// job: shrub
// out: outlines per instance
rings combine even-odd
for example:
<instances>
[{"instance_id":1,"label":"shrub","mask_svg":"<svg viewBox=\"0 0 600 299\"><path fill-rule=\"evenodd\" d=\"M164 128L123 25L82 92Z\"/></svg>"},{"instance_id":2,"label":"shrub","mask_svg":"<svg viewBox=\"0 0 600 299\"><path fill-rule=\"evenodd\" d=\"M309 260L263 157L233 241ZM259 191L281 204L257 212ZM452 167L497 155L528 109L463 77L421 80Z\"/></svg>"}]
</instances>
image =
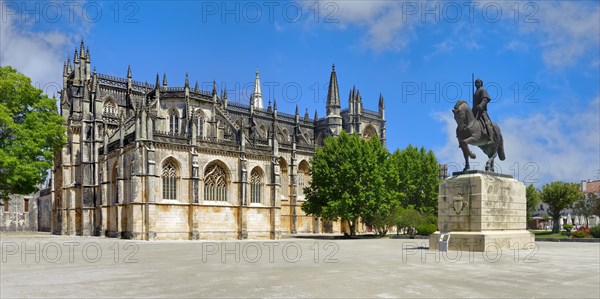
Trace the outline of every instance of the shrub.
<instances>
[{"instance_id":1,"label":"shrub","mask_svg":"<svg viewBox=\"0 0 600 299\"><path fill-rule=\"evenodd\" d=\"M417 212L411 204L406 208L399 207L399 215L396 220L396 224L397 230L402 230L404 229L407 234L412 235L416 234L415 229L418 225L425 223L423 217L418 211Z\"/></svg>"},{"instance_id":2,"label":"shrub","mask_svg":"<svg viewBox=\"0 0 600 299\"><path fill-rule=\"evenodd\" d=\"M573 227L573 225L571 224L564 224L563 227L565 230L571 230Z\"/></svg>"},{"instance_id":3,"label":"shrub","mask_svg":"<svg viewBox=\"0 0 600 299\"><path fill-rule=\"evenodd\" d=\"M427 236L431 234L436 231L437 231L437 225L433 224L420 224L416 226L417 232L418 235Z\"/></svg>"},{"instance_id":4,"label":"shrub","mask_svg":"<svg viewBox=\"0 0 600 299\"><path fill-rule=\"evenodd\" d=\"M578 229L578 230L573 233L572 232L572 237L575 238L590 238L591 233L589 228L582 226Z\"/></svg>"},{"instance_id":5,"label":"shrub","mask_svg":"<svg viewBox=\"0 0 600 299\"><path fill-rule=\"evenodd\" d=\"M595 238L600 238L600 225L598 225L590 229L591 236Z\"/></svg>"}]
</instances>

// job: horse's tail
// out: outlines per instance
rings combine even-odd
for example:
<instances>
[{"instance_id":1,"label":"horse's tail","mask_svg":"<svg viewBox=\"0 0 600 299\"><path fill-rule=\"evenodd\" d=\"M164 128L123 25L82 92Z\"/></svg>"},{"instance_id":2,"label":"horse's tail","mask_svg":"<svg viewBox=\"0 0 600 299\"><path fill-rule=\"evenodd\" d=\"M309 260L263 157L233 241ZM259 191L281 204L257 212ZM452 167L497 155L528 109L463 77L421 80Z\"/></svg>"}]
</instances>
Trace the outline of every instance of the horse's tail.
<instances>
[{"instance_id":1,"label":"horse's tail","mask_svg":"<svg viewBox=\"0 0 600 299\"><path fill-rule=\"evenodd\" d=\"M506 157L505 156L504 145L503 141L503 137L500 131L499 125L498 127L496 124L496 129L498 133L499 143L498 152L498 156L501 161L504 161Z\"/></svg>"}]
</instances>

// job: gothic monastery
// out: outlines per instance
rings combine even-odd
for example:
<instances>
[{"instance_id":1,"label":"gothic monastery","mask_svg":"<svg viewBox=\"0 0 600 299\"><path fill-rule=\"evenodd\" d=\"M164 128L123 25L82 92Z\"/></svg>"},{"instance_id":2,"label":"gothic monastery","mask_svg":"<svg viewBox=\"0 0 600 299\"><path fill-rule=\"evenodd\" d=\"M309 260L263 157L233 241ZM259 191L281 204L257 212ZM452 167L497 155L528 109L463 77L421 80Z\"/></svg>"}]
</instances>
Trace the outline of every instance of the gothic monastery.
<instances>
[{"instance_id":1,"label":"gothic monastery","mask_svg":"<svg viewBox=\"0 0 600 299\"><path fill-rule=\"evenodd\" d=\"M354 87L350 92L347 109L342 110L335 67L331 71L326 104L326 116L319 118L316 112L312 120L307 114L300 116L297 108L294 114L279 112L275 100L264 109L258 70L255 78L254 91L249 100L249 105L228 101L225 89L219 94L214 83L211 91L200 90L197 84L191 88L187 74L184 87L168 86L166 75L160 84L158 74L154 86L133 80L130 68L125 79L92 71L90 54L82 41L79 50L64 65L62 90L60 96L60 110L67 132L67 143L56 156L53 172L51 226L54 234L90 235L147 240L182 239L277 239L281 234L343 232L345 226L338 222L329 222L304 214L300 208L304 200L303 189L310 180L309 167L316 148L328 135L336 135L343 130L366 137L377 136L385 143L386 137L383 96L379 97L378 112L363 108L361 95Z\"/></svg>"}]
</instances>

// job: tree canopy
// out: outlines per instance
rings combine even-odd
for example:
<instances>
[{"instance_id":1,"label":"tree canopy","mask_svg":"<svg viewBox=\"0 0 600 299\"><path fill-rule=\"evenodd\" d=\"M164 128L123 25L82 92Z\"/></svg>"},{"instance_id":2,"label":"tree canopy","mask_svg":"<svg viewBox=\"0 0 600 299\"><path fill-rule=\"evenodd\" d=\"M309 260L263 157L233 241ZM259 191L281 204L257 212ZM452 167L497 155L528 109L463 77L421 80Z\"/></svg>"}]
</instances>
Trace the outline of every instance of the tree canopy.
<instances>
[{"instance_id":1,"label":"tree canopy","mask_svg":"<svg viewBox=\"0 0 600 299\"><path fill-rule=\"evenodd\" d=\"M317 148L311 166L311 183L304 191L307 199L302 206L303 212L328 220L348 220L352 236L355 232L356 224L359 219L373 227L377 235L385 235L390 228L401 222L411 222L405 226L414 228L417 223L407 216L412 211L416 215L434 215L437 210L438 178L439 168L433 152L410 146L391 155L376 137L365 140L355 134L350 135L343 131L338 137L331 136L325 139L322 147Z\"/></svg>"},{"instance_id":2,"label":"tree canopy","mask_svg":"<svg viewBox=\"0 0 600 299\"><path fill-rule=\"evenodd\" d=\"M310 186L305 188L306 200L302 206L303 212L328 220L344 220L348 222L350 229L350 234L354 235L358 219L372 219L376 213L384 214L394 207L394 201L396 197L395 186L397 182L395 167L389 163L389 153L376 137L366 140L362 139L356 134L350 135L343 131L338 137L329 137L324 140L324 145L316 149L311 168L311 181Z\"/></svg>"},{"instance_id":3,"label":"tree canopy","mask_svg":"<svg viewBox=\"0 0 600 299\"><path fill-rule=\"evenodd\" d=\"M391 155L392 164L395 164L398 172L398 183L397 190L400 195L400 200L403 207L414 206L415 209L425 214L437 214L439 181L439 168L437 160L434 154L431 150L427 151L423 147L419 148L410 145L402 150L397 150Z\"/></svg>"},{"instance_id":4,"label":"tree canopy","mask_svg":"<svg viewBox=\"0 0 600 299\"><path fill-rule=\"evenodd\" d=\"M587 193L589 194L584 194L574 203L573 207L576 212L584 216L586 221L585 226L589 228L589 217L597 213L600 215L600 202L597 197L594 193Z\"/></svg>"},{"instance_id":5,"label":"tree canopy","mask_svg":"<svg viewBox=\"0 0 600 299\"><path fill-rule=\"evenodd\" d=\"M549 215L553 218L553 233L557 233L559 231L560 211L569 207L576 201L581 198L582 194L580 191L580 185L576 183L569 183L556 181L544 185L540 193L540 199L549 205L548 210Z\"/></svg>"},{"instance_id":6,"label":"tree canopy","mask_svg":"<svg viewBox=\"0 0 600 299\"><path fill-rule=\"evenodd\" d=\"M43 182L47 175L47 170L51 168L54 152L60 150L65 140L64 129L62 125L62 117L58 115L55 100L50 98L32 85L30 79L13 68L8 66L0 68L0 201L7 200L10 194L27 194L37 191L37 185Z\"/></svg>"},{"instance_id":7,"label":"tree canopy","mask_svg":"<svg viewBox=\"0 0 600 299\"><path fill-rule=\"evenodd\" d=\"M533 217L533 215L539 202L539 194L537 190L533 185L534 184L531 184L526 187L526 199L527 217L529 218Z\"/></svg>"}]
</instances>

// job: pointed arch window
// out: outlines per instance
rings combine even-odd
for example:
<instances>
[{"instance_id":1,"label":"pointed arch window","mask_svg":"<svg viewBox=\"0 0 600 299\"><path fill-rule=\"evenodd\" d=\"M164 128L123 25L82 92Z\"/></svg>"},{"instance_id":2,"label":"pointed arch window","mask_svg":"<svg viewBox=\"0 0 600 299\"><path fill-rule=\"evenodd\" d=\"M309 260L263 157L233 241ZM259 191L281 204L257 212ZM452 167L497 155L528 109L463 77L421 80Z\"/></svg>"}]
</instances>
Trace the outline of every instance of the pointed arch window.
<instances>
[{"instance_id":1,"label":"pointed arch window","mask_svg":"<svg viewBox=\"0 0 600 299\"><path fill-rule=\"evenodd\" d=\"M372 125L369 124L365 129L363 133L363 137L366 139L369 139L373 137L378 136L378 135L375 129Z\"/></svg>"},{"instance_id":2,"label":"pointed arch window","mask_svg":"<svg viewBox=\"0 0 600 299\"><path fill-rule=\"evenodd\" d=\"M176 199L177 189L177 169L175 163L172 161L167 161L163 166L162 178L163 188L163 199L167 199L172 200Z\"/></svg>"},{"instance_id":3,"label":"pointed arch window","mask_svg":"<svg viewBox=\"0 0 600 299\"><path fill-rule=\"evenodd\" d=\"M221 166L217 164L213 164L208 167L205 172L204 179L204 200L209 201L227 201L227 187L226 172Z\"/></svg>"},{"instance_id":4,"label":"pointed arch window","mask_svg":"<svg viewBox=\"0 0 600 299\"><path fill-rule=\"evenodd\" d=\"M197 119L197 137L202 137L204 136L203 132L204 128L204 119L203 117L199 115Z\"/></svg>"},{"instance_id":5,"label":"pointed arch window","mask_svg":"<svg viewBox=\"0 0 600 299\"><path fill-rule=\"evenodd\" d=\"M308 183L310 179L309 172L309 166L307 162L303 161L299 164L297 180L298 182L298 189L297 194L300 195L304 195L304 188L308 186Z\"/></svg>"},{"instance_id":6,"label":"pointed arch window","mask_svg":"<svg viewBox=\"0 0 600 299\"><path fill-rule=\"evenodd\" d=\"M169 133L172 134L178 134L179 130L179 115L176 109L171 109L169 115Z\"/></svg>"},{"instance_id":7,"label":"pointed arch window","mask_svg":"<svg viewBox=\"0 0 600 299\"><path fill-rule=\"evenodd\" d=\"M197 137L203 137L204 135L204 125L205 119L204 114L201 109L198 109L196 114L197 118Z\"/></svg>"},{"instance_id":8,"label":"pointed arch window","mask_svg":"<svg viewBox=\"0 0 600 299\"><path fill-rule=\"evenodd\" d=\"M104 102L103 109L103 113L106 115L111 115L113 116L117 114L117 108L115 104L112 100L113 99L108 99Z\"/></svg>"},{"instance_id":9,"label":"pointed arch window","mask_svg":"<svg viewBox=\"0 0 600 299\"><path fill-rule=\"evenodd\" d=\"M284 158L281 157L279 160L280 165L281 177L281 189L280 193L281 197L281 200L289 200L289 195L290 191L289 186L289 179L287 163Z\"/></svg>"},{"instance_id":10,"label":"pointed arch window","mask_svg":"<svg viewBox=\"0 0 600 299\"><path fill-rule=\"evenodd\" d=\"M263 180L262 175L259 169L258 168L254 168L251 173L250 184L250 202L253 203L261 203L262 193Z\"/></svg>"},{"instance_id":11,"label":"pointed arch window","mask_svg":"<svg viewBox=\"0 0 600 299\"><path fill-rule=\"evenodd\" d=\"M119 203L119 193L117 179L119 175L118 168L118 162L114 164L112 172L112 178L110 186L111 188L112 197L112 201L115 205Z\"/></svg>"}]
</instances>

